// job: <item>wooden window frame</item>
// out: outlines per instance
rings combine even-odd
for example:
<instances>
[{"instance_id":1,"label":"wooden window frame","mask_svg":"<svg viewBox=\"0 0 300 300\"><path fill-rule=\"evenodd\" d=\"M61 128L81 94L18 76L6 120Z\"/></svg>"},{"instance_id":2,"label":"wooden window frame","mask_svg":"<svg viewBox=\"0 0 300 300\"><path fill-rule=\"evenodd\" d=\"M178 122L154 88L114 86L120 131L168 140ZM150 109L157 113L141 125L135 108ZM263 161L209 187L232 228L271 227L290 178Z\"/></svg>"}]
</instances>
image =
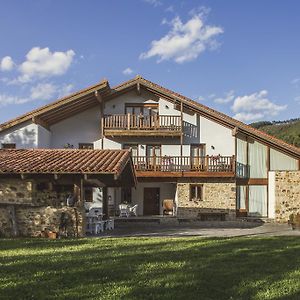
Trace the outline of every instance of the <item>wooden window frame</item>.
<instances>
[{"instance_id":1,"label":"wooden window frame","mask_svg":"<svg viewBox=\"0 0 300 300\"><path fill-rule=\"evenodd\" d=\"M93 150L94 148L94 144L92 143L79 143L78 146L79 144L79 149L88 150ZM90 145L92 148L89 148Z\"/></svg>"},{"instance_id":2,"label":"wooden window frame","mask_svg":"<svg viewBox=\"0 0 300 300\"><path fill-rule=\"evenodd\" d=\"M146 147L146 157L148 157L148 151L149 147L159 147L159 154L160 158L162 155L162 145L160 144L147 144Z\"/></svg>"},{"instance_id":3,"label":"wooden window frame","mask_svg":"<svg viewBox=\"0 0 300 300\"><path fill-rule=\"evenodd\" d=\"M125 103L125 108L124 113L128 115L127 108L139 108L140 110L139 114L144 114L144 108L148 108L157 109L159 108L159 104L157 103ZM157 115L159 114L157 111ZM138 115L137 113L136 115Z\"/></svg>"},{"instance_id":4,"label":"wooden window frame","mask_svg":"<svg viewBox=\"0 0 300 300\"><path fill-rule=\"evenodd\" d=\"M204 185L202 184L190 184L189 190L190 188L190 194L189 201L204 201ZM193 199L192 190L194 187L195 189L195 196ZM200 189L200 192L197 190ZM199 196L200 193L200 198Z\"/></svg>"},{"instance_id":5,"label":"wooden window frame","mask_svg":"<svg viewBox=\"0 0 300 300\"><path fill-rule=\"evenodd\" d=\"M16 143L2 143L1 146L2 149L16 149Z\"/></svg>"},{"instance_id":6,"label":"wooden window frame","mask_svg":"<svg viewBox=\"0 0 300 300\"><path fill-rule=\"evenodd\" d=\"M204 151L204 157L206 154L206 144L204 143L200 143L198 144L191 144L190 147L190 155L192 158L192 152L193 154L192 150L195 146L195 149L197 146L198 157L200 157L199 152L201 151L199 151L201 147Z\"/></svg>"}]
</instances>

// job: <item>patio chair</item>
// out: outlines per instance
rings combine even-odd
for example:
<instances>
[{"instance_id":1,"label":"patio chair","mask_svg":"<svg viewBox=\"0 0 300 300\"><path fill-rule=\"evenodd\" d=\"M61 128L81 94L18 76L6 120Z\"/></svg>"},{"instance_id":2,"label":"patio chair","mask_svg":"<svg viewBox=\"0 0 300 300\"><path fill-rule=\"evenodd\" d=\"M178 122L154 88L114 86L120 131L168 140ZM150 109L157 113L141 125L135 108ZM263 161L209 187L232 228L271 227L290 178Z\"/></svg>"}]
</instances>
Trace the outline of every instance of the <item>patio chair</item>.
<instances>
[{"instance_id":1,"label":"patio chair","mask_svg":"<svg viewBox=\"0 0 300 300\"><path fill-rule=\"evenodd\" d=\"M129 207L129 211L130 215L135 216L137 216L137 211L138 205L137 204L131 207Z\"/></svg>"},{"instance_id":2,"label":"patio chair","mask_svg":"<svg viewBox=\"0 0 300 300\"><path fill-rule=\"evenodd\" d=\"M118 215L121 217L129 217L130 213L129 214L129 209L127 204L120 204L119 207L120 214Z\"/></svg>"},{"instance_id":3,"label":"patio chair","mask_svg":"<svg viewBox=\"0 0 300 300\"><path fill-rule=\"evenodd\" d=\"M106 230L113 230L114 228L114 219L110 219L106 220Z\"/></svg>"}]
</instances>

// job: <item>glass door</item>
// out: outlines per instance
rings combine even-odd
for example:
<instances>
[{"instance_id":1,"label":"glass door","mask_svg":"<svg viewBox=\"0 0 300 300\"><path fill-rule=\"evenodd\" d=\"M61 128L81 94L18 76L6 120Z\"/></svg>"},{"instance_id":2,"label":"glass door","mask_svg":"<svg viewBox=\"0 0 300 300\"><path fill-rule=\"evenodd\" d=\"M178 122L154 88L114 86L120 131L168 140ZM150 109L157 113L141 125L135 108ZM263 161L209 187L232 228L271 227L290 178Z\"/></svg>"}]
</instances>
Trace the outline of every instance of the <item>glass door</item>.
<instances>
[{"instance_id":1,"label":"glass door","mask_svg":"<svg viewBox=\"0 0 300 300\"><path fill-rule=\"evenodd\" d=\"M161 163L161 145L147 145L146 153L147 159L147 164L149 169L154 170L159 170Z\"/></svg>"},{"instance_id":2,"label":"glass door","mask_svg":"<svg viewBox=\"0 0 300 300\"><path fill-rule=\"evenodd\" d=\"M205 167L205 144L195 144L191 145L191 155L190 153L191 161L191 168L194 170L203 170Z\"/></svg>"}]
</instances>

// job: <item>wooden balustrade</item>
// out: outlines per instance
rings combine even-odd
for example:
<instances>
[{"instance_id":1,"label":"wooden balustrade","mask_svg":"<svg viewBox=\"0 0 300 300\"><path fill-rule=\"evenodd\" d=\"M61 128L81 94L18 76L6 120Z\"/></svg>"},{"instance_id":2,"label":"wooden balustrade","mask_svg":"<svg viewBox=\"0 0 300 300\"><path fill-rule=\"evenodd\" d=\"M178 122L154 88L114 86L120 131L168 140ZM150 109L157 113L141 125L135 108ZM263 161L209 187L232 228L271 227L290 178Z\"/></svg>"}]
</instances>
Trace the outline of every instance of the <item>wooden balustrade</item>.
<instances>
[{"instance_id":1,"label":"wooden balustrade","mask_svg":"<svg viewBox=\"0 0 300 300\"><path fill-rule=\"evenodd\" d=\"M136 171L149 171L172 172L194 172L235 172L235 160L234 156L205 156L201 157L179 156L152 156L148 157L144 156L133 156L133 160L134 166Z\"/></svg>"},{"instance_id":2,"label":"wooden balustrade","mask_svg":"<svg viewBox=\"0 0 300 300\"><path fill-rule=\"evenodd\" d=\"M157 115L136 115L128 114L126 115L107 115L103 117L103 125L104 129L130 130L166 130L181 131L181 116Z\"/></svg>"}]
</instances>

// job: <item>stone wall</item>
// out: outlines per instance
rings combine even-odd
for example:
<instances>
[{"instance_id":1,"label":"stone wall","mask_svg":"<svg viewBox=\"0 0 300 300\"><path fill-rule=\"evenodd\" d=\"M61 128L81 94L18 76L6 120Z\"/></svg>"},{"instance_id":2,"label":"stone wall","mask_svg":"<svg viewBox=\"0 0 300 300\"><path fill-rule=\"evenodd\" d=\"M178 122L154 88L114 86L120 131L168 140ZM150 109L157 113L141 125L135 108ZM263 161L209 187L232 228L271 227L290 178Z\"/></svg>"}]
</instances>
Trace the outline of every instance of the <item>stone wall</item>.
<instances>
[{"instance_id":1,"label":"stone wall","mask_svg":"<svg viewBox=\"0 0 300 300\"><path fill-rule=\"evenodd\" d=\"M28 181L12 178L0 179L0 236L11 236L13 233L13 225L11 213L12 208L15 212L16 227L19 236L41 236L45 229L58 232L61 221L61 216L63 212L67 220L67 234L73 236L82 236L85 234L84 217L84 209L80 206L75 208L66 206L67 192L57 193L51 190L39 191L35 190L36 185L34 181Z\"/></svg>"},{"instance_id":2,"label":"stone wall","mask_svg":"<svg viewBox=\"0 0 300 300\"><path fill-rule=\"evenodd\" d=\"M275 174L275 217L276 221L280 223L284 223L288 221L290 214L295 213L300 213L300 171L277 171Z\"/></svg>"},{"instance_id":3,"label":"stone wall","mask_svg":"<svg viewBox=\"0 0 300 300\"><path fill-rule=\"evenodd\" d=\"M226 213L226 220L234 220L236 215L236 187L235 182L222 182L217 180L213 180L209 181L200 180L196 182L181 182L177 184L177 216L180 218L199 218L199 214L203 212L208 213ZM190 184L203 184L203 201L190 201Z\"/></svg>"},{"instance_id":4,"label":"stone wall","mask_svg":"<svg viewBox=\"0 0 300 300\"><path fill-rule=\"evenodd\" d=\"M13 204L30 204L32 203L32 199L33 185L31 181L25 181L18 179L13 178L9 179L1 179L0 182L0 203Z\"/></svg>"}]
</instances>

